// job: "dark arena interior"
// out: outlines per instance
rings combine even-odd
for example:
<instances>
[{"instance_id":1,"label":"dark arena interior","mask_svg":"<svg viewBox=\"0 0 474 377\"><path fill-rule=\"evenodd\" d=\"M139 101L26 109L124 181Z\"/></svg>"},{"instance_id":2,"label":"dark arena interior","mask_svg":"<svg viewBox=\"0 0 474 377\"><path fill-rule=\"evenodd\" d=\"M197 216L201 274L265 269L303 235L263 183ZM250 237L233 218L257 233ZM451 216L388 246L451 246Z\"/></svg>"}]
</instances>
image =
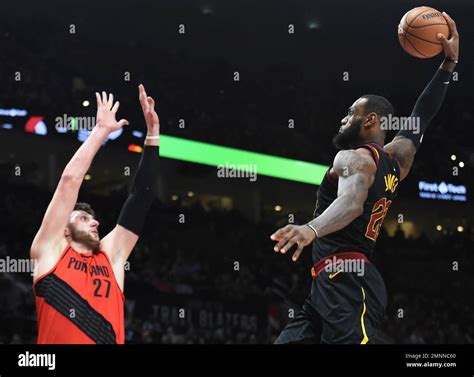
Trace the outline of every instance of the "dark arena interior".
<instances>
[{"instance_id":1,"label":"dark arena interior","mask_svg":"<svg viewBox=\"0 0 474 377\"><path fill-rule=\"evenodd\" d=\"M286 325L299 312L311 289L311 246L306 247L298 261L274 252L270 235L287 224L304 224L313 218L319 182L310 169L328 169L338 151L331 142L350 106L363 94L374 93L389 98L398 117L408 116L421 92L443 60L443 52L433 58L417 59L404 52L397 38L397 25L404 13L421 4L445 11L457 22L461 44L459 59L442 105L424 135L409 175L399 186L397 196L383 221L371 261L384 279L388 298L382 324L378 330L379 343L401 345L474 344L474 224L473 71L474 10L470 0L434 1L339 1L158 0L8 2L2 2L0 16L1 76L0 107L0 231L0 344L37 344L38 327L31 273L14 270L14 262L30 258L30 248L65 166L91 132L86 123L96 115L96 92L106 91L121 103L117 119L126 118L130 123L108 137L96 155L83 180L77 201L90 203L100 224L99 231L101 238L113 229L130 190L142 152L147 130L138 99L138 84L144 84L148 93L154 97L160 122L160 156L154 198L138 241L125 267L125 344L192 345L271 345ZM233 156L268 156L269 169L260 173L256 160L256 175L232 173ZM291 166L308 163L311 168L298 170L289 178ZM219 147L228 147L226 160L219 160ZM389 129L385 143L390 142L397 132Z\"/></svg>"}]
</instances>

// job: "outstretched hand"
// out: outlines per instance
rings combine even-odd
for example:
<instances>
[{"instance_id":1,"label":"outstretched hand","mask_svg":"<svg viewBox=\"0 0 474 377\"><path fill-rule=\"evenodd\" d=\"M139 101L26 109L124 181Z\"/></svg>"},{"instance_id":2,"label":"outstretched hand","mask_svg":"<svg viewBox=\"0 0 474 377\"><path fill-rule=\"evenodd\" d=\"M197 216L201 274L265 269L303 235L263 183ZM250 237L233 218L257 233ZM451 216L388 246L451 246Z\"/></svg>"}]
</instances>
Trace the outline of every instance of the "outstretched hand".
<instances>
[{"instance_id":1,"label":"outstretched hand","mask_svg":"<svg viewBox=\"0 0 474 377\"><path fill-rule=\"evenodd\" d=\"M111 133L120 129L125 125L129 124L128 120L122 119L117 122L116 118L116 114L119 108L119 104L118 100L114 105L114 99L113 94L107 94L104 90L101 95L96 92L97 106L97 110L96 123L98 128L104 130L109 133Z\"/></svg>"},{"instance_id":2,"label":"outstretched hand","mask_svg":"<svg viewBox=\"0 0 474 377\"><path fill-rule=\"evenodd\" d=\"M450 38L448 39L441 33L438 34L438 38L443 45L445 56L447 58L454 61L457 61L459 57L459 36L456 25L454 21L447 13L443 12L443 16L445 19L448 25L450 33Z\"/></svg>"},{"instance_id":3,"label":"outstretched hand","mask_svg":"<svg viewBox=\"0 0 474 377\"><path fill-rule=\"evenodd\" d=\"M315 238L315 234L308 226L304 225L288 225L284 227L279 229L275 233L270 236L273 241L278 241L274 247L274 251L284 254L291 248L296 244L297 248L292 257L292 260L296 262L300 256L302 252L304 247L310 244Z\"/></svg>"},{"instance_id":4,"label":"outstretched hand","mask_svg":"<svg viewBox=\"0 0 474 377\"><path fill-rule=\"evenodd\" d=\"M144 87L141 83L139 86L139 98L142 109L146 122L148 131L154 131L159 133L159 129L160 125L159 122L159 118L155 110L155 102L153 98L147 95Z\"/></svg>"}]
</instances>

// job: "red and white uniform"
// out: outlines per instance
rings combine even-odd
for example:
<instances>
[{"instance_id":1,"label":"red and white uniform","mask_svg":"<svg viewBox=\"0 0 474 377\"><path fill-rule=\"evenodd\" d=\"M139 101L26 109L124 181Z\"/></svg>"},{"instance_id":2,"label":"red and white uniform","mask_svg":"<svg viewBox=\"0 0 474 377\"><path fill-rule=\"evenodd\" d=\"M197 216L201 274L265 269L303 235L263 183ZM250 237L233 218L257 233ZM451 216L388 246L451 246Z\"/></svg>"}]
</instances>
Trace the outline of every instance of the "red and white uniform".
<instances>
[{"instance_id":1,"label":"red and white uniform","mask_svg":"<svg viewBox=\"0 0 474 377\"><path fill-rule=\"evenodd\" d=\"M111 264L106 254L102 251L92 254L82 254L77 252L68 244L55 266L48 272L39 277L33 284L35 295L38 326L38 344L124 344L124 296L115 278Z\"/></svg>"}]
</instances>

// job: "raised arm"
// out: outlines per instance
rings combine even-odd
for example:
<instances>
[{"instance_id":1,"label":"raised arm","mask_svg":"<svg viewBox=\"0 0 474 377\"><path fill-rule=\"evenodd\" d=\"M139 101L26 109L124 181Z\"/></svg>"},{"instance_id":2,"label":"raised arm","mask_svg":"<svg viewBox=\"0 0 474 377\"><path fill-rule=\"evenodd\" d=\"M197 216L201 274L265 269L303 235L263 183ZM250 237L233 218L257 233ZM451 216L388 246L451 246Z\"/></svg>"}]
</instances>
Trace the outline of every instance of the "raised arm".
<instances>
[{"instance_id":1,"label":"raised arm","mask_svg":"<svg viewBox=\"0 0 474 377\"><path fill-rule=\"evenodd\" d=\"M443 34L439 34L438 37L443 45L445 56L444 60L432 79L421 94L417 101L410 117L416 121L418 120L420 125L419 129L403 130L399 131L393 140L384 147L384 150L392 154L398 160L400 167L400 179L403 180L408 174L413 163L416 152L421 143L424 134L428 126L441 107L443 101L453 72L459 57L459 36L455 23L444 11L443 14L449 26L451 38L446 39Z\"/></svg>"},{"instance_id":2,"label":"raised arm","mask_svg":"<svg viewBox=\"0 0 474 377\"><path fill-rule=\"evenodd\" d=\"M77 200L79 190L85 175L89 169L93 159L100 147L106 139L109 134L127 124L127 121L123 119L117 122L115 118L119 105L118 101L113 105L113 95L111 94L107 97L106 93L102 91L102 97L96 92L97 104L97 114L96 125L89 136L77 151L66 166L62 174L61 178L43 219L40 228L35 237L30 250L31 257L35 259L42 258L45 253L50 254L53 258L58 255L66 245L64 233L68 220Z\"/></svg>"},{"instance_id":3,"label":"raised arm","mask_svg":"<svg viewBox=\"0 0 474 377\"><path fill-rule=\"evenodd\" d=\"M369 188L372 186L377 167L369 151L364 148L354 150L347 150L341 151L336 155L333 166L335 172L338 176L338 196L323 213L305 225L300 226L290 225L280 229L270 237L273 241L279 241L273 249L277 252L286 253L295 243L298 246L292 258L295 262L298 259L304 247L311 243L317 237L323 237L344 228L363 213L364 203L367 198Z\"/></svg>"},{"instance_id":4,"label":"raised arm","mask_svg":"<svg viewBox=\"0 0 474 377\"><path fill-rule=\"evenodd\" d=\"M101 249L105 251L111 260L119 284L123 284L123 275L124 265L139 238L145 220L154 198L158 175L159 147L159 136L160 132L159 119L154 107L155 103L152 97L148 97L142 84L139 87L139 98L147 126L147 134L144 145L144 149L137 169L130 194L123 206L115 228L101 241Z\"/></svg>"}]
</instances>

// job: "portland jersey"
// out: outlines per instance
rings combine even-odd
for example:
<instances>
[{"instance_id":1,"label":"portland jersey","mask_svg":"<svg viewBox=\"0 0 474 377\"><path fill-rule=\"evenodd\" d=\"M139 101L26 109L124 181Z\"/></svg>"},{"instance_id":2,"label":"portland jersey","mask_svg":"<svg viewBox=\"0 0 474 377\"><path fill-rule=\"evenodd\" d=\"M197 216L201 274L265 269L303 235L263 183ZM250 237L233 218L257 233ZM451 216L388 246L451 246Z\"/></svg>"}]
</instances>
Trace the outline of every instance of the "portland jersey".
<instances>
[{"instance_id":1,"label":"portland jersey","mask_svg":"<svg viewBox=\"0 0 474 377\"><path fill-rule=\"evenodd\" d=\"M37 279L33 284L37 311L38 333L38 344L124 344L124 296L115 278L110 261L105 253L101 251L93 254L82 254L77 252L68 244L55 266L48 272Z\"/></svg>"},{"instance_id":2,"label":"portland jersey","mask_svg":"<svg viewBox=\"0 0 474 377\"><path fill-rule=\"evenodd\" d=\"M353 251L363 253L370 259L385 216L397 193L400 176L399 166L397 161L379 145L372 143L362 145L357 148L367 148L371 153L377 167L374 181L368 192L368 196L364 204L363 213L344 228L340 230L317 239L313 243L313 259L315 263L322 258L335 253ZM331 164L319 188L314 216L316 217L323 213L337 197L338 177L330 174Z\"/></svg>"}]
</instances>

